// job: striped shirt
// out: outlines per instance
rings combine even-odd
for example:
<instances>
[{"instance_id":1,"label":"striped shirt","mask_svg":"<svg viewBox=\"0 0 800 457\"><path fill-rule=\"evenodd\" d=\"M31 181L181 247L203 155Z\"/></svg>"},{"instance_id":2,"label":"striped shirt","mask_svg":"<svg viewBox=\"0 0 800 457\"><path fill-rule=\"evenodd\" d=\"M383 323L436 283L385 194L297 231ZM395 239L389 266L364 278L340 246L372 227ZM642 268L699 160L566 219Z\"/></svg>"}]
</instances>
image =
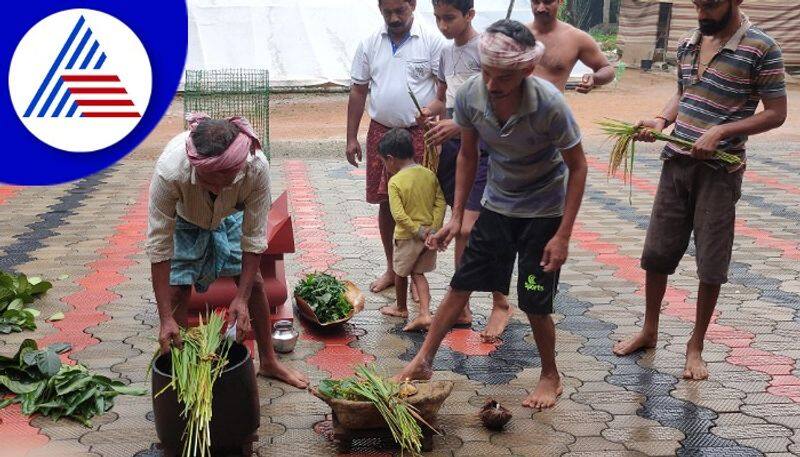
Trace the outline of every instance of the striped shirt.
<instances>
[{"instance_id":1,"label":"striped shirt","mask_svg":"<svg viewBox=\"0 0 800 457\"><path fill-rule=\"evenodd\" d=\"M681 94L678 114L672 135L694 142L704 133L713 126L737 121L753 116L760 100L786 96L784 66L780 47L773 39L751 24L747 17L742 16L741 26L737 31L712 59L703 75L698 75L698 65L702 35L697 29L680 43L677 51L678 73L678 87ZM719 149L738 155L744 160L747 136L742 135L724 139L720 144ZM669 142L662 152L662 159L668 159L678 154L690 154ZM720 161L708 161L714 168L724 166Z\"/></svg>"},{"instance_id":2,"label":"striped shirt","mask_svg":"<svg viewBox=\"0 0 800 457\"><path fill-rule=\"evenodd\" d=\"M211 230L217 227L224 218L238 211L243 211L241 247L244 252L261 253L267 248L266 237L267 216L271 203L269 172L269 163L261 151L249 156L245 167L236 177L231 185L222 189L214 200L209 192L198 184L194 170L187 157L185 144L189 133L185 132L178 135L169 142L157 162L150 186L149 198L148 233L146 250L151 263L157 263L172 259L174 249L173 238L175 227L176 215L201 228Z\"/></svg>"}]
</instances>

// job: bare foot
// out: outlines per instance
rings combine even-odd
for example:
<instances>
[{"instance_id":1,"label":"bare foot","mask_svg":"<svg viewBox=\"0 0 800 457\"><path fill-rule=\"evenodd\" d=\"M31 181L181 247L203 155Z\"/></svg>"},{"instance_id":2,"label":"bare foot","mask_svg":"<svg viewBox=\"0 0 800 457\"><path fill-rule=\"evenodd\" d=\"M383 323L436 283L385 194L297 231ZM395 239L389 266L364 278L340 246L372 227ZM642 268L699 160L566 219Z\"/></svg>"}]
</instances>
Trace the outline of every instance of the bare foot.
<instances>
[{"instance_id":1,"label":"bare foot","mask_svg":"<svg viewBox=\"0 0 800 457\"><path fill-rule=\"evenodd\" d=\"M686 362L683 374L683 378L689 380L703 380L707 379L709 374L707 366L702 357L702 347L699 348L687 345Z\"/></svg>"},{"instance_id":2,"label":"bare foot","mask_svg":"<svg viewBox=\"0 0 800 457\"><path fill-rule=\"evenodd\" d=\"M308 377L303 373L302 373L277 361L271 364L262 364L258 372L258 376L263 376L267 378L275 379L286 383L300 389L305 389L308 387L309 381Z\"/></svg>"},{"instance_id":3,"label":"bare foot","mask_svg":"<svg viewBox=\"0 0 800 457\"><path fill-rule=\"evenodd\" d=\"M370 287L370 291L374 293L378 293L383 291L389 288L394 286L394 274L391 270L386 272L381 276L371 283Z\"/></svg>"},{"instance_id":4,"label":"bare foot","mask_svg":"<svg viewBox=\"0 0 800 457\"><path fill-rule=\"evenodd\" d=\"M617 342L613 348L613 353L619 356L623 356L631 354L640 350L655 348L657 341L657 335L653 336L646 334L643 332L639 332L639 333L626 340Z\"/></svg>"},{"instance_id":5,"label":"bare foot","mask_svg":"<svg viewBox=\"0 0 800 457\"><path fill-rule=\"evenodd\" d=\"M406 325L402 330L406 332L423 331L427 331L431 325L432 319L431 314L426 314L424 315L419 315Z\"/></svg>"},{"instance_id":6,"label":"bare foot","mask_svg":"<svg viewBox=\"0 0 800 457\"><path fill-rule=\"evenodd\" d=\"M552 407L556 404L557 398L563 393L563 388L561 383L560 376L556 375L555 377L549 376L541 376L535 389L522 403L523 406L537 409L547 409Z\"/></svg>"},{"instance_id":7,"label":"bare foot","mask_svg":"<svg viewBox=\"0 0 800 457\"><path fill-rule=\"evenodd\" d=\"M398 308L395 303L395 305L388 305L380 308L380 312L385 315L389 316L407 318L408 316L408 309L402 309Z\"/></svg>"},{"instance_id":8,"label":"bare foot","mask_svg":"<svg viewBox=\"0 0 800 457\"><path fill-rule=\"evenodd\" d=\"M513 310L505 299L496 301L494 304L485 328L481 335L482 339L487 342L493 342L498 340L504 331L508 324L509 320L513 313Z\"/></svg>"},{"instance_id":9,"label":"bare foot","mask_svg":"<svg viewBox=\"0 0 800 457\"><path fill-rule=\"evenodd\" d=\"M409 380L431 380L433 373L430 363L418 360L416 356L399 374L395 375L392 379L398 382Z\"/></svg>"}]
</instances>

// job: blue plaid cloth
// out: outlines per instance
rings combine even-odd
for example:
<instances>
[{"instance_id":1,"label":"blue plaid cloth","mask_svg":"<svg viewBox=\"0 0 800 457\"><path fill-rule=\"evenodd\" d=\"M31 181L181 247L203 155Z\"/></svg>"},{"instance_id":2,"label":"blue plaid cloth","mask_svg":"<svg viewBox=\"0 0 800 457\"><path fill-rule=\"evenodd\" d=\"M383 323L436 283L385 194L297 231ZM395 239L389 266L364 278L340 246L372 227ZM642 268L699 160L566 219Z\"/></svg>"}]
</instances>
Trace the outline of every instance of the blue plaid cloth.
<instances>
[{"instance_id":1,"label":"blue plaid cloth","mask_svg":"<svg viewBox=\"0 0 800 457\"><path fill-rule=\"evenodd\" d=\"M199 227L178 216L176 222L174 237L174 254L171 260L170 285L193 285L198 292L205 292L218 277L240 276L242 266L242 258L241 241L243 212L237 212L225 218L215 230L207 230Z\"/></svg>"}]
</instances>

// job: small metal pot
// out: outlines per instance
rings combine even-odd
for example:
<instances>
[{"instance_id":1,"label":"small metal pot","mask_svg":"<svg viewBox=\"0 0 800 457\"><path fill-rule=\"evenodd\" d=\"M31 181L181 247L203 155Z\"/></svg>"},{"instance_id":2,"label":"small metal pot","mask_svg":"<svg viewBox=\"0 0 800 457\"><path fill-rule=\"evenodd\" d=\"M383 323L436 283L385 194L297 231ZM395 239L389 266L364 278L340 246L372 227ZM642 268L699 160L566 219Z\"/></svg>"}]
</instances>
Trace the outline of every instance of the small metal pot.
<instances>
[{"instance_id":1,"label":"small metal pot","mask_svg":"<svg viewBox=\"0 0 800 457\"><path fill-rule=\"evenodd\" d=\"M294 329L292 321L288 320L280 320L275 322L272 335L274 350L280 353L289 353L293 351L297 342L300 333Z\"/></svg>"}]
</instances>

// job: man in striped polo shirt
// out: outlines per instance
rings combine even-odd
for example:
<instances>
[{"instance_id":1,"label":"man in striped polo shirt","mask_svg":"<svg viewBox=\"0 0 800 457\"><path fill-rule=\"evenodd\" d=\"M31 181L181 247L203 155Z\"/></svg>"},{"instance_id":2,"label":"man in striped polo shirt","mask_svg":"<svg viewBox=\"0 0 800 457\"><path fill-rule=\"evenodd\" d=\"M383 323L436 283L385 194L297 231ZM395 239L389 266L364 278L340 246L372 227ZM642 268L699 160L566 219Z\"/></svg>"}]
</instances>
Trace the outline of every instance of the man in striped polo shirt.
<instances>
[{"instance_id":1,"label":"man in striped polo shirt","mask_svg":"<svg viewBox=\"0 0 800 457\"><path fill-rule=\"evenodd\" d=\"M695 327L687 346L684 379L706 379L709 372L702 358L703 340L718 299L721 284L726 283L734 236L735 205L739 198L746 159L745 144L748 136L779 127L785 121L787 106L783 62L780 47L773 39L757 28L740 11L741 0L693 0L698 16L699 28L681 42L677 50L678 72L678 90L658 116L639 124L655 131L661 131L674 122L673 135L694 142L690 151L668 144L662 152L663 168L640 263L646 272L646 315L642 331L631 339L617 343L614 348L616 355L627 355L640 349L656 347L660 307L666 288L668 275L674 273L694 231L699 284ZM742 164L730 165L712 158L717 149L740 156ZM651 133L639 134L639 140L655 141ZM754 114L759 102L763 103L764 111Z\"/></svg>"}]
</instances>

